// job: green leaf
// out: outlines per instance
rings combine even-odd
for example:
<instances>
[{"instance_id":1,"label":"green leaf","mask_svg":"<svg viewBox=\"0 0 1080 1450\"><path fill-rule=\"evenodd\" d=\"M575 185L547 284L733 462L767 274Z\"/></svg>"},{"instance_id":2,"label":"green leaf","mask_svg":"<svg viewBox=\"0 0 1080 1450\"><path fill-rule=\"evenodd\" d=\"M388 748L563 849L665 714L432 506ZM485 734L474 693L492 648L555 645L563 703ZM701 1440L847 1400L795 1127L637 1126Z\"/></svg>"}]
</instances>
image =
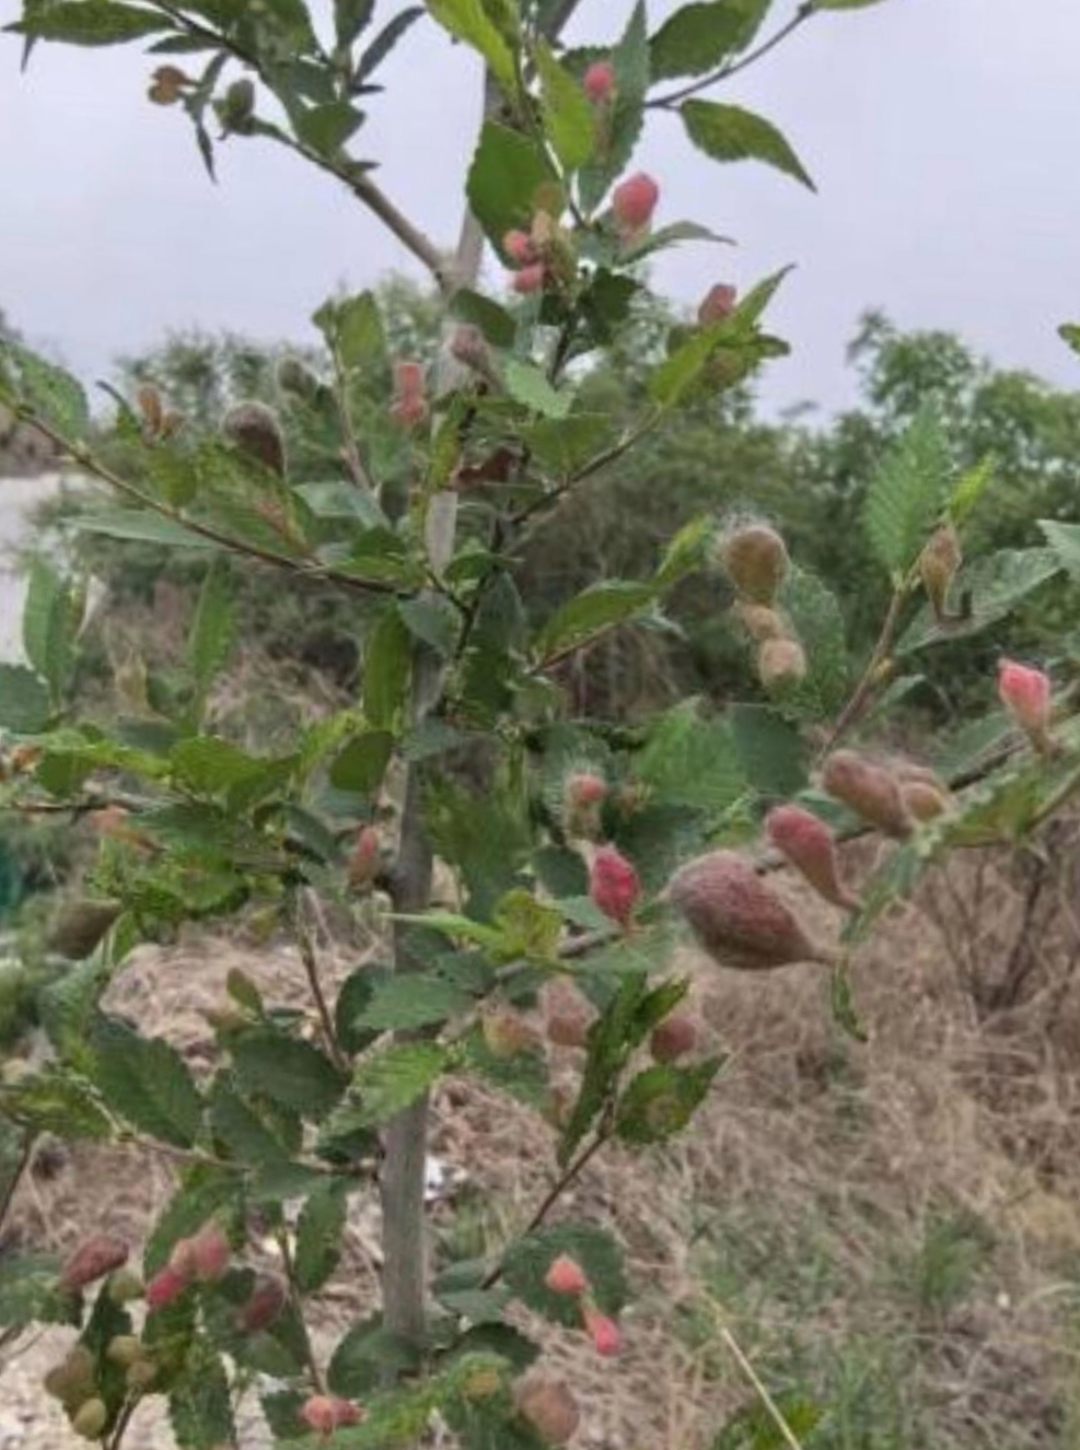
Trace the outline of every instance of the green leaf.
<instances>
[{"instance_id":1,"label":"green leaf","mask_svg":"<svg viewBox=\"0 0 1080 1450\"><path fill-rule=\"evenodd\" d=\"M929 406L923 409L883 460L869 488L865 508L865 521L869 541L877 558L895 580L903 577L915 562L924 543L945 507L951 469L948 443L935 409Z\"/></svg>"},{"instance_id":2,"label":"green leaf","mask_svg":"<svg viewBox=\"0 0 1080 1450\"><path fill-rule=\"evenodd\" d=\"M368 731L352 739L334 761L329 772L330 783L335 789L360 794L372 794L381 785L393 748L393 737L387 730Z\"/></svg>"},{"instance_id":3,"label":"green leaf","mask_svg":"<svg viewBox=\"0 0 1080 1450\"><path fill-rule=\"evenodd\" d=\"M171 549L176 548L215 550L223 546L186 528L179 522L148 510L129 508L114 508L76 516L72 521L72 526L83 532L97 533L124 540L162 545Z\"/></svg>"},{"instance_id":4,"label":"green leaf","mask_svg":"<svg viewBox=\"0 0 1080 1450\"><path fill-rule=\"evenodd\" d=\"M371 1003L380 987L394 975L388 968L370 964L359 968L348 976L342 986L335 1004L335 1034L342 1048L350 1054L360 1053L374 1041L379 1033L361 1026L360 1019Z\"/></svg>"},{"instance_id":5,"label":"green leaf","mask_svg":"<svg viewBox=\"0 0 1080 1450\"><path fill-rule=\"evenodd\" d=\"M45 683L31 670L23 666L0 664L0 728L23 734L34 734L46 729L51 715L51 705L49 691Z\"/></svg>"},{"instance_id":6,"label":"green leaf","mask_svg":"<svg viewBox=\"0 0 1080 1450\"><path fill-rule=\"evenodd\" d=\"M447 1049L433 1043L417 1042L393 1044L375 1053L359 1065L355 1073L349 1097L331 1116L324 1126L322 1137L327 1140L361 1128L379 1126L390 1121L424 1094L446 1068L448 1060Z\"/></svg>"},{"instance_id":7,"label":"green leaf","mask_svg":"<svg viewBox=\"0 0 1080 1450\"><path fill-rule=\"evenodd\" d=\"M0 1328L19 1327L33 1323L79 1324L79 1302L77 1297L64 1292L58 1287L59 1261L54 1255L9 1253L0 1258Z\"/></svg>"},{"instance_id":8,"label":"green leaf","mask_svg":"<svg viewBox=\"0 0 1080 1450\"><path fill-rule=\"evenodd\" d=\"M684 1129L703 1100L723 1062L723 1058L715 1057L689 1067L658 1065L646 1069L633 1078L620 1098L616 1123L616 1134L622 1141L636 1145L647 1145L665 1141Z\"/></svg>"},{"instance_id":9,"label":"green leaf","mask_svg":"<svg viewBox=\"0 0 1080 1450\"><path fill-rule=\"evenodd\" d=\"M996 466L994 456L989 456L964 472L953 487L948 504L948 513L954 524L959 527L963 525L973 511L987 487L994 481Z\"/></svg>"},{"instance_id":10,"label":"green leaf","mask_svg":"<svg viewBox=\"0 0 1080 1450\"><path fill-rule=\"evenodd\" d=\"M1062 339L1075 353L1080 354L1080 324L1065 323L1059 327L1058 334ZM867 3L873 3L873 0L867 0Z\"/></svg>"},{"instance_id":11,"label":"green leaf","mask_svg":"<svg viewBox=\"0 0 1080 1450\"><path fill-rule=\"evenodd\" d=\"M567 171L574 171L584 165L592 153L595 135L595 120L592 109L580 85L558 61L545 41L537 44L535 56L541 85L542 106L545 130L560 161Z\"/></svg>"},{"instance_id":12,"label":"green leaf","mask_svg":"<svg viewBox=\"0 0 1080 1450\"><path fill-rule=\"evenodd\" d=\"M1018 604L1059 574L1066 561L1060 548L1003 550L980 558L962 570L954 587L969 600L968 618L941 628L929 606L924 606L897 643L894 653L898 658L933 644L948 643L973 636L1006 618ZM1057 535L1058 545L1064 542L1063 536ZM1047 534L1049 543L1055 541Z\"/></svg>"},{"instance_id":13,"label":"green leaf","mask_svg":"<svg viewBox=\"0 0 1080 1450\"><path fill-rule=\"evenodd\" d=\"M213 680L224 666L235 644L236 626L229 583L228 567L223 560L215 560L207 571L199 596L188 644L188 658L195 682L199 716Z\"/></svg>"},{"instance_id":14,"label":"green leaf","mask_svg":"<svg viewBox=\"0 0 1080 1450\"><path fill-rule=\"evenodd\" d=\"M440 1024L470 1009L474 999L441 977L414 973L392 975L377 986L370 1002L353 1021L356 1026L376 1031L408 1029Z\"/></svg>"},{"instance_id":15,"label":"green leaf","mask_svg":"<svg viewBox=\"0 0 1080 1450\"><path fill-rule=\"evenodd\" d=\"M654 723L647 742L636 761L634 771L636 778L649 787L652 797L661 802L688 806L716 817L730 808L745 790L745 778L732 730L726 722L701 719L699 703L693 699L682 702Z\"/></svg>"},{"instance_id":16,"label":"green leaf","mask_svg":"<svg viewBox=\"0 0 1080 1450\"><path fill-rule=\"evenodd\" d=\"M81 589L66 583L46 560L37 556L32 563L23 619L23 644L29 663L48 682L53 703L59 703L70 673L76 638L84 615L85 595Z\"/></svg>"},{"instance_id":17,"label":"green leaf","mask_svg":"<svg viewBox=\"0 0 1080 1450\"><path fill-rule=\"evenodd\" d=\"M363 292L351 297L326 303L314 316L315 325L322 331L337 359L345 369L358 371L381 370L386 366L387 348L384 326L377 301L371 292Z\"/></svg>"},{"instance_id":18,"label":"green leaf","mask_svg":"<svg viewBox=\"0 0 1080 1450\"><path fill-rule=\"evenodd\" d=\"M449 303L449 311L451 315L478 328L488 343L499 349L506 349L513 346L518 326L511 314L490 298L467 288L462 288L455 292Z\"/></svg>"},{"instance_id":19,"label":"green leaf","mask_svg":"<svg viewBox=\"0 0 1080 1450\"><path fill-rule=\"evenodd\" d=\"M544 1281L553 1261L563 1255L573 1258L584 1270L597 1305L605 1314L618 1315L627 1298L621 1251L609 1233L592 1224L565 1221L524 1236L510 1246L502 1262L505 1282L528 1308L565 1327L580 1329L580 1306L575 1297L551 1292Z\"/></svg>"},{"instance_id":20,"label":"green leaf","mask_svg":"<svg viewBox=\"0 0 1080 1450\"><path fill-rule=\"evenodd\" d=\"M399 613L407 629L416 639L429 646L445 659L451 656L456 646L460 623L459 614L447 599L440 597L428 598L417 598L401 602L398 607Z\"/></svg>"},{"instance_id":21,"label":"green leaf","mask_svg":"<svg viewBox=\"0 0 1080 1450\"><path fill-rule=\"evenodd\" d=\"M177 1447L181 1450L214 1450L224 1444L235 1442L237 1433L233 1413L229 1379L220 1354L207 1338L199 1334L189 1344L181 1373L169 1391L169 1419Z\"/></svg>"},{"instance_id":22,"label":"green leaf","mask_svg":"<svg viewBox=\"0 0 1080 1450\"><path fill-rule=\"evenodd\" d=\"M500 252L506 232L514 228L529 228L536 208L537 190L558 180L544 154L532 139L493 121L484 123L479 143L468 174L467 189L469 204L488 238Z\"/></svg>"},{"instance_id":23,"label":"green leaf","mask_svg":"<svg viewBox=\"0 0 1080 1450\"><path fill-rule=\"evenodd\" d=\"M650 42L651 76L653 81L678 77L703 75L718 67L725 58L746 48L754 38L771 4L771 0L711 0L711 3L692 3L674 12Z\"/></svg>"},{"instance_id":24,"label":"green leaf","mask_svg":"<svg viewBox=\"0 0 1080 1450\"><path fill-rule=\"evenodd\" d=\"M479 794L461 789L446 780L431 781L425 799L425 819L433 846L439 856L461 872L468 891L468 914L479 921L486 920L501 896L518 883L518 871L524 866L531 844L531 833L520 798L509 793Z\"/></svg>"},{"instance_id":25,"label":"green leaf","mask_svg":"<svg viewBox=\"0 0 1080 1450\"><path fill-rule=\"evenodd\" d=\"M7 1118L38 1133L49 1132L69 1140L84 1139L107 1139L113 1136L113 1124L97 1103L85 1081L54 1068L8 1084L0 1085L0 1109Z\"/></svg>"},{"instance_id":26,"label":"green leaf","mask_svg":"<svg viewBox=\"0 0 1080 1450\"><path fill-rule=\"evenodd\" d=\"M591 586L562 606L545 625L536 642L536 654L543 659L551 659L583 644L591 638L633 618L653 602L654 594L650 585L614 579Z\"/></svg>"},{"instance_id":27,"label":"green leaf","mask_svg":"<svg viewBox=\"0 0 1080 1450\"><path fill-rule=\"evenodd\" d=\"M485 1039L482 1027L475 1027L461 1043L464 1053L464 1067L470 1072L478 1075L507 1095L536 1111L542 1111L550 1099L550 1082L547 1058L541 1042L526 1046L509 1056L501 1056L491 1051Z\"/></svg>"},{"instance_id":28,"label":"green leaf","mask_svg":"<svg viewBox=\"0 0 1080 1450\"><path fill-rule=\"evenodd\" d=\"M147 1241L143 1259L144 1272L148 1277L164 1266L174 1245L180 1238L191 1236L216 1213L238 1206L243 1179L238 1173L199 1163L183 1172L180 1185L161 1212Z\"/></svg>"},{"instance_id":29,"label":"green leaf","mask_svg":"<svg viewBox=\"0 0 1080 1450\"><path fill-rule=\"evenodd\" d=\"M14 364L15 374L14 400L26 404L34 417L53 429L69 442L77 442L89 431L90 413L84 389L72 375L10 339L0 339L0 362L8 359ZM83 9L80 4L61 7L69 9Z\"/></svg>"},{"instance_id":30,"label":"green leaf","mask_svg":"<svg viewBox=\"0 0 1080 1450\"><path fill-rule=\"evenodd\" d=\"M805 677L786 692L783 701L784 711L795 716L815 720L830 719L838 713L850 693L850 663L847 650L845 621L837 598L816 575L799 568L792 568L780 590L779 603L791 622L806 657L807 669Z\"/></svg>"},{"instance_id":31,"label":"green leaf","mask_svg":"<svg viewBox=\"0 0 1080 1450\"><path fill-rule=\"evenodd\" d=\"M728 162L752 159L764 162L795 178L814 191L814 183L782 133L771 123L754 113L737 106L691 98L682 104L680 111L688 136L695 146L713 159Z\"/></svg>"},{"instance_id":32,"label":"green leaf","mask_svg":"<svg viewBox=\"0 0 1080 1450\"><path fill-rule=\"evenodd\" d=\"M91 1075L106 1104L140 1131L181 1147L192 1147L201 1129L203 1102L181 1054L163 1039L144 1037L118 1020L101 1017L93 1027L91 1042L95 1059Z\"/></svg>"},{"instance_id":33,"label":"green leaf","mask_svg":"<svg viewBox=\"0 0 1080 1450\"><path fill-rule=\"evenodd\" d=\"M173 21L152 11L108 0L57 0L49 5L26 16L23 21L7 28L37 39L52 40L87 46L104 46L132 41L154 32L169 29Z\"/></svg>"},{"instance_id":34,"label":"green leaf","mask_svg":"<svg viewBox=\"0 0 1080 1450\"><path fill-rule=\"evenodd\" d=\"M372 725L380 730L394 730L405 705L411 670L411 652L409 632L398 609L392 605L379 614L367 637L363 668L362 697L365 716Z\"/></svg>"},{"instance_id":35,"label":"green leaf","mask_svg":"<svg viewBox=\"0 0 1080 1450\"><path fill-rule=\"evenodd\" d=\"M209 1121L214 1136L238 1162L255 1167L286 1163L289 1156L288 1148L267 1124L263 1117L230 1086L228 1078L220 1077L213 1084L209 1102Z\"/></svg>"},{"instance_id":36,"label":"green leaf","mask_svg":"<svg viewBox=\"0 0 1080 1450\"><path fill-rule=\"evenodd\" d=\"M295 1254L295 1276L301 1292L312 1293L321 1288L336 1270L342 1253L342 1241L347 1215L347 1193L344 1184L331 1182L322 1186L309 1196L300 1214L297 1224Z\"/></svg>"},{"instance_id":37,"label":"green leaf","mask_svg":"<svg viewBox=\"0 0 1080 1450\"><path fill-rule=\"evenodd\" d=\"M229 741L207 734L180 740L170 752L170 763L174 776L190 789L200 794L215 795L241 783L253 776L261 773L267 763L250 756Z\"/></svg>"},{"instance_id":38,"label":"green leaf","mask_svg":"<svg viewBox=\"0 0 1080 1450\"><path fill-rule=\"evenodd\" d=\"M830 1002L834 1020L848 1036L862 1043L868 1043L869 1037L858 1016L855 1006L849 973L846 966L841 965L832 969L830 976Z\"/></svg>"},{"instance_id":39,"label":"green leaf","mask_svg":"<svg viewBox=\"0 0 1080 1450\"><path fill-rule=\"evenodd\" d=\"M798 730L771 707L739 703L731 710L731 725L736 747L746 778L764 796L787 799L796 794L807 784L808 759L807 748Z\"/></svg>"},{"instance_id":40,"label":"green leaf","mask_svg":"<svg viewBox=\"0 0 1080 1450\"><path fill-rule=\"evenodd\" d=\"M335 32L339 46L344 49L350 47L371 21L375 6L375 0L334 0Z\"/></svg>"},{"instance_id":41,"label":"green leaf","mask_svg":"<svg viewBox=\"0 0 1080 1450\"><path fill-rule=\"evenodd\" d=\"M505 39L486 12L482 0L427 0L427 7L433 18L452 35L468 44L483 57L494 76L509 97L517 90L514 59Z\"/></svg>"},{"instance_id":42,"label":"green leaf","mask_svg":"<svg viewBox=\"0 0 1080 1450\"><path fill-rule=\"evenodd\" d=\"M328 1384L332 1393L350 1398L365 1399L389 1376L397 1378L414 1372L418 1366L418 1353L415 1345L385 1329L380 1316L375 1316L353 1326L336 1346L328 1370Z\"/></svg>"},{"instance_id":43,"label":"green leaf","mask_svg":"<svg viewBox=\"0 0 1080 1450\"><path fill-rule=\"evenodd\" d=\"M318 105L295 115L294 126L298 139L321 156L331 158L335 157L364 122L363 114L346 101L338 100Z\"/></svg>"},{"instance_id":44,"label":"green leaf","mask_svg":"<svg viewBox=\"0 0 1080 1450\"><path fill-rule=\"evenodd\" d=\"M1055 520L1044 519L1037 522L1048 544L1064 567L1073 578L1080 580L1080 524L1061 523Z\"/></svg>"},{"instance_id":45,"label":"green leaf","mask_svg":"<svg viewBox=\"0 0 1080 1450\"><path fill-rule=\"evenodd\" d=\"M411 6L395 15L378 33L361 55L355 71L354 86L362 82L378 68L413 24L427 13L423 6Z\"/></svg>"},{"instance_id":46,"label":"green leaf","mask_svg":"<svg viewBox=\"0 0 1080 1450\"><path fill-rule=\"evenodd\" d=\"M503 376L508 391L515 400L532 411L543 416L558 419L565 418L570 412L573 402L573 393L568 389L557 389L549 382L545 372L534 364L511 358L506 364Z\"/></svg>"},{"instance_id":47,"label":"green leaf","mask_svg":"<svg viewBox=\"0 0 1080 1450\"><path fill-rule=\"evenodd\" d=\"M304 1116L318 1118L329 1112L339 1100L344 1089L344 1081L330 1061L313 1045L269 1028L246 1031L231 1047L236 1075L247 1091L262 1094L271 1100Z\"/></svg>"},{"instance_id":48,"label":"green leaf","mask_svg":"<svg viewBox=\"0 0 1080 1450\"><path fill-rule=\"evenodd\" d=\"M509 955L546 963L553 961L562 929L562 917L557 907L539 901L528 890L517 888L507 893L497 904L493 914L493 922L503 935L503 950Z\"/></svg>"}]
</instances>

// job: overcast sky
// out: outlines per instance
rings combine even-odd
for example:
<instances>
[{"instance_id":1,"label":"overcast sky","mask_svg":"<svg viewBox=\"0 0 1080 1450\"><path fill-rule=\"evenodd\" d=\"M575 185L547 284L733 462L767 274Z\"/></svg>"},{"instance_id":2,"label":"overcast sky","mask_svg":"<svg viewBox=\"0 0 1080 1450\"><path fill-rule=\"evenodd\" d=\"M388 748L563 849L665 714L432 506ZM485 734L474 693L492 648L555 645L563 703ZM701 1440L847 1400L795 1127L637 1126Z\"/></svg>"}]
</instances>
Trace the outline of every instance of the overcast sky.
<instances>
[{"instance_id":1,"label":"overcast sky","mask_svg":"<svg viewBox=\"0 0 1080 1450\"><path fill-rule=\"evenodd\" d=\"M816 196L781 174L750 163L720 167L691 149L674 117L655 117L635 159L662 184L661 221L691 217L739 240L739 250L693 245L668 255L656 272L663 291L693 302L717 279L746 284L788 262L798 263L771 315L771 325L794 344L793 358L772 364L759 391L770 408L808 399L836 408L854 396L843 350L864 307L881 306L902 326L952 328L1002 364L1029 368L1068 386L1080 386L1080 370L1054 334L1059 321L1080 315L1080 7L1075 0L887 0L863 10L820 15L774 54L729 84L724 97L759 110L784 129L818 184ZM41 45L23 77L18 40L0 35L0 305L33 342L51 347L86 378L104 375L112 357L153 345L170 327L228 328L266 339L310 339L309 314L339 284L362 288L390 269L415 271L397 242L332 182L259 140L231 140L220 153L220 186L208 183L181 111L149 105L144 88L154 63L135 47L100 52ZM477 129L477 68L461 47L451 50L433 25L419 25L383 72L391 93L374 99L363 145L383 163L379 180L400 205L441 241L457 232L460 176ZM607 42L627 0L584 0L571 39ZM0 21L17 17L16 0L0 0ZM788 0L774 0L775 25L792 13ZM675 6L651 0L653 25ZM401 9L400 0L382 0L377 16Z\"/></svg>"}]
</instances>

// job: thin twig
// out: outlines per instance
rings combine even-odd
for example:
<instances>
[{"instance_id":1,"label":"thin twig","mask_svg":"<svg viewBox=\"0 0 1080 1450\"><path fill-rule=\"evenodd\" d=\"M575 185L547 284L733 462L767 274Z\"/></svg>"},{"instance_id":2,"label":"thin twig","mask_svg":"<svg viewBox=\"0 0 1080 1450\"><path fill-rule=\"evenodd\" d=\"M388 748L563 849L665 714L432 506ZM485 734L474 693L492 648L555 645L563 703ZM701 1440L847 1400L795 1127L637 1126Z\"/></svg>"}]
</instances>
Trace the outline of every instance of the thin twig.
<instances>
[{"instance_id":1,"label":"thin twig","mask_svg":"<svg viewBox=\"0 0 1080 1450\"><path fill-rule=\"evenodd\" d=\"M523 1236L529 1235L542 1226L550 1212L564 1193L577 1179L593 1158L611 1138L610 1126L599 1129L593 1140L562 1173L540 1203L522 1231ZM503 1264L502 1259L489 1271L482 1283L484 1289L491 1288L503 1275Z\"/></svg>"},{"instance_id":2,"label":"thin twig","mask_svg":"<svg viewBox=\"0 0 1080 1450\"><path fill-rule=\"evenodd\" d=\"M646 102L646 107L652 109L670 109L682 101L729 78L754 64L772 51L804 24L816 11L814 0L805 0L791 20L758 48L744 56L741 60L721 66L706 76L688 85L667 94Z\"/></svg>"},{"instance_id":3,"label":"thin twig","mask_svg":"<svg viewBox=\"0 0 1080 1450\"><path fill-rule=\"evenodd\" d=\"M314 944L309 933L300 918L298 902L293 914L293 928L309 985L316 1007L326 1048L334 1064L341 1073L348 1073L350 1065L337 1040L333 1018L322 986Z\"/></svg>"},{"instance_id":4,"label":"thin twig","mask_svg":"<svg viewBox=\"0 0 1080 1450\"><path fill-rule=\"evenodd\" d=\"M9 1179L0 1198L0 1229L2 1229L23 1176L29 1166L36 1137L34 1133L28 1130L25 1135Z\"/></svg>"},{"instance_id":5,"label":"thin twig","mask_svg":"<svg viewBox=\"0 0 1080 1450\"><path fill-rule=\"evenodd\" d=\"M339 585L353 592L372 593L394 593L392 586L354 579L322 566L299 561L231 536L158 500L107 467L88 450L71 442L45 422L27 410L16 408L16 414L64 451L83 469L127 498L197 535L239 554L263 563L307 578L320 579Z\"/></svg>"},{"instance_id":6,"label":"thin twig","mask_svg":"<svg viewBox=\"0 0 1080 1450\"><path fill-rule=\"evenodd\" d=\"M325 1380L318 1362L303 1312L303 1296L297 1281L294 1261L287 1228L280 1228L274 1235L281 1253L288 1290L289 1299L301 1332L302 1348L314 1388L318 1394L326 1394Z\"/></svg>"},{"instance_id":7,"label":"thin twig","mask_svg":"<svg viewBox=\"0 0 1080 1450\"><path fill-rule=\"evenodd\" d=\"M136 1394L127 1399L121 1409L108 1444L107 1450L120 1450L121 1443L140 1399Z\"/></svg>"},{"instance_id":8,"label":"thin twig","mask_svg":"<svg viewBox=\"0 0 1080 1450\"><path fill-rule=\"evenodd\" d=\"M860 718L878 681L877 676L880 667L887 658L897 632L902 611L909 594L906 581L895 588L883 626L864 671L852 695L842 710L820 753L827 754Z\"/></svg>"}]
</instances>

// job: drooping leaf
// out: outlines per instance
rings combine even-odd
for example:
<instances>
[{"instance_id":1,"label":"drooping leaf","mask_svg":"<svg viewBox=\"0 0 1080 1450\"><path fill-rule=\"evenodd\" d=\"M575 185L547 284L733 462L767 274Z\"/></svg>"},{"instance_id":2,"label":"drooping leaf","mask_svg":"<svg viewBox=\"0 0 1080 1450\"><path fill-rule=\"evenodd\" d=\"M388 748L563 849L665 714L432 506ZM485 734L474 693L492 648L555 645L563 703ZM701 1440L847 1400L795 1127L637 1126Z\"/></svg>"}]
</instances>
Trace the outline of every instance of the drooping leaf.
<instances>
[{"instance_id":1,"label":"drooping leaf","mask_svg":"<svg viewBox=\"0 0 1080 1450\"><path fill-rule=\"evenodd\" d=\"M336 1269L342 1253L342 1241L347 1215L347 1194L343 1182L330 1182L320 1187L308 1197L297 1221L295 1256L295 1273L298 1286L305 1293L315 1292L323 1286Z\"/></svg>"},{"instance_id":2,"label":"drooping leaf","mask_svg":"<svg viewBox=\"0 0 1080 1450\"><path fill-rule=\"evenodd\" d=\"M227 567L219 560L214 560L207 572L199 595L188 645L188 657L194 679L200 711L213 680L224 666L234 646L236 629Z\"/></svg>"},{"instance_id":3,"label":"drooping leaf","mask_svg":"<svg viewBox=\"0 0 1080 1450\"><path fill-rule=\"evenodd\" d=\"M177 1050L161 1038L148 1038L119 1021L100 1016L94 1027L91 1040L94 1062L91 1077L109 1108L141 1131L181 1147L192 1147L200 1131L203 1111L203 1102L185 1063Z\"/></svg>"},{"instance_id":4,"label":"drooping leaf","mask_svg":"<svg viewBox=\"0 0 1080 1450\"><path fill-rule=\"evenodd\" d=\"M388 607L380 613L368 636L363 665L362 694L365 716L377 730L393 730L405 703L411 668L411 653L409 633L404 620L396 607Z\"/></svg>"},{"instance_id":5,"label":"drooping leaf","mask_svg":"<svg viewBox=\"0 0 1080 1450\"><path fill-rule=\"evenodd\" d=\"M627 621L653 603L653 591L650 585L615 579L590 586L558 609L542 630L536 642L536 650L539 658L548 660L578 647L614 626Z\"/></svg>"},{"instance_id":6,"label":"drooping leaf","mask_svg":"<svg viewBox=\"0 0 1080 1450\"><path fill-rule=\"evenodd\" d=\"M352 739L340 753L332 764L329 774L330 782L334 789L361 794L369 794L377 790L383 779L393 748L393 738L387 730L366 731Z\"/></svg>"},{"instance_id":7,"label":"drooping leaf","mask_svg":"<svg viewBox=\"0 0 1080 1450\"><path fill-rule=\"evenodd\" d=\"M46 729L51 713L50 695L47 685L31 670L23 666L0 664L0 727L17 733L34 734Z\"/></svg>"},{"instance_id":8,"label":"drooping leaf","mask_svg":"<svg viewBox=\"0 0 1080 1450\"><path fill-rule=\"evenodd\" d=\"M243 1033L231 1048L237 1076L245 1087L303 1115L318 1118L330 1111L338 1101L344 1089L342 1078L327 1057L311 1044L270 1028L256 1028Z\"/></svg>"},{"instance_id":9,"label":"drooping leaf","mask_svg":"<svg viewBox=\"0 0 1080 1450\"><path fill-rule=\"evenodd\" d=\"M108 1139L113 1133L112 1123L95 1099L84 1080L54 1068L0 1086L0 1107L7 1118L37 1133L49 1132L67 1139Z\"/></svg>"},{"instance_id":10,"label":"drooping leaf","mask_svg":"<svg viewBox=\"0 0 1080 1450\"><path fill-rule=\"evenodd\" d=\"M84 590L62 579L51 563L37 556L32 563L23 615L23 643L27 658L35 670L47 681L53 701L59 703L71 669L76 638L83 619L85 600Z\"/></svg>"},{"instance_id":11,"label":"drooping leaf","mask_svg":"<svg viewBox=\"0 0 1080 1450\"><path fill-rule=\"evenodd\" d=\"M220 544L184 527L182 523L147 510L131 508L114 508L76 516L72 522L74 527L84 532L97 533L124 540L162 545L171 548L214 550L221 548Z\"/></svg>"},{"instance_id":12,"label":"drooping leaf","mask_svg":"<svg viewBox=\"0 0 1080 1450\"><path fill-rule=\"evenodd\" d=\"M488 343L497 348L508 348L512 346L516 335L517 325L513 317L496 302L480 293L463 287L455 292L449 303L449 310L453 316L478 328Z\"/></svg>"},{"instance_id":13,"label":"drooping leaf","mask_svg":"<svg viewBox=\"0 0 1080 1450\"><path fill-rule=\"evenodd\" d=\"M715 69L725 58L747 48L758 31L772 0L708 0L708 3L692 3L675 10L650 42L651 76L653 82L667 78L702 75Z\"/></svg>"},{"instance_id":14,"label":"drooping leaf","mask_svg":"<svg viewBox=\"0 0 1080 1450\"><path fill-rule=\"evenodd\" d=\"M327 1377L330 1390L335 1394L363 1400L390 1375L397 1376L411 1373L417 1367L418 1357L416 1347L384 1328L380 1315L354 1325L338 1343L331 1358Z\"/></svg>"},{"instance_id":15,"label":"drooping leaf","mask_svg":"<svg viewBox=\"0 0 1080 1450\"><path fill-rule=\"evenodd\" d=\"M468 175L467 192L469 203L488 238L497 249L501 249L505 233L514 228L529 228L536 208L536 196L539 188L551 185L557 178L544 155L533 140L494 121L487 121L484 126Z\"/></svg>"},{"instance_id":16,"label":"drooping leaf","mask_svg":"<svg viewBox=\"0 0 1080 1450\"><path fill-rule=\"evenodd\" d=\"M788 141L774 125L759 115L734 105L691 98L682 104L680 111L689 139L703 152L714 159L724 162L752 159L762 161L793 177L814 191L814 183Z\"/></svg>"}]
</instances>

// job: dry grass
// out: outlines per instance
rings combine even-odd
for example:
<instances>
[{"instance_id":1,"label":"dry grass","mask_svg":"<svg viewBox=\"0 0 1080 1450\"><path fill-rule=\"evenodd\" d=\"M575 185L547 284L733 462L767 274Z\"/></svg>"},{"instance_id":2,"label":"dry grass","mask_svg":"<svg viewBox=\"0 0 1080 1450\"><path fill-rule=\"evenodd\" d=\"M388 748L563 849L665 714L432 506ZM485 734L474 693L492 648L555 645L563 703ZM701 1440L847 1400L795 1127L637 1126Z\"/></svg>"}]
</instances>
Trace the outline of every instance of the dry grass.
<instances>
[{"instance_id":1,"label":"dry grass","mask_svg":"<svg viewBox=\"0 0 1080 1450\"><path fill-rule=\"evenodd\" d=\"M720 1331L727 1326L773 1394L821 1401L827 1413L805 1450L1072 1450L1080 1443L1077 1383L1080 1210L1078 996L1067 981L1069 924L1044 931L1024 1002L990 1020L972 1000L970 970L943 943L942 932L915 906L898 910L857 964L854 988L871 1041L864 1046L843 1038L830 1021L824 980L814 968L749 977L685 956L709 1046L731 1054L725 1072L690 1132L644 1158L613 1148L586 1173L560 1210L609 1223L626 1247L636 1298L625 1319L627 1353L617 1365L593 1359L576 1336L540 1326L547 1354L574 1386L584 1410L578 1444L604 1450L708 1450L731 1414L754 1396ZM552 1133L538 1117L471 1082L450 1081L437 1094L433 1150L458 1172L457 1202L432 1209L432 1240L442 1258L492 1246L529 1215L552 1172ZM276 1000L302 1001L303 979L296 957L285 948L256 950L193 936L172 950L144 949L113 989L111 1005L179 1044L195 1066L208 1060L211 1036L200 1010L220 1002L228 967L241 963ZM171 1190L173 1169L159 1157L82 1148L54 1179L32 1178L20 1206L21 1231L36 1242L64 1249L78 1229L117 1224L138 1239ZM377 1218L363 1194L356 1196L342 1286L319 1304L320 1338L327 1343L378 1297ZM996 972L1005 941L1005 893L1020 912L1025 888L1000 861L992 901L980 918L986 971ZM168 1445L156 1421L131 1440L137 1450ZM577 1056L560 1049L555 1070L574 1076ZM955 889L970 893L975 864L961 866ZM356 960L340 953L329 965L338 976ZM800 896L803 914L827 912Z\"/></svg>"}]
</instances>

